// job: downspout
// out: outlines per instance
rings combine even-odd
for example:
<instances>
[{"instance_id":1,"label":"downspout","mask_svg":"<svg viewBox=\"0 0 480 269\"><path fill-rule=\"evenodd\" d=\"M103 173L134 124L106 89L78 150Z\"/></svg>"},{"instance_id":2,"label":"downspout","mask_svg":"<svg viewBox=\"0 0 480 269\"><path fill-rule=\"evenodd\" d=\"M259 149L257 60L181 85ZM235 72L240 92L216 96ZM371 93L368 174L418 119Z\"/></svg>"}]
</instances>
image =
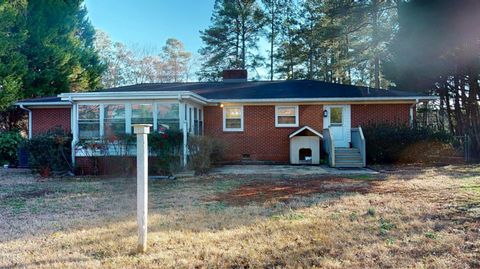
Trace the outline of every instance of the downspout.
<instances>
[{"instance_id":1,"label":"downspout","mask_svg":"<svg viewBox=\"0 0 480 269\"><path fill-rule=\"evenodd\" d=\"M179 107L179 113L183 112L183 116L181 115L179 115L179 119L183 117L182 127L183 141L183 156L182 164L183 162L183 167L185 167L187 166L188 158L188 144L187 146L188 140L187 124L187 120L185 117L186 114L184 110L185 108L183 105L183 99L181 94L178 95ZM180 107L183 107L183 109L180 109Z\"/></svg>"},{"instance_id":2,"label":"downspout","mask_svg":"<svg viewBox=\"0 0 480 269\"><path fill-rule=\"evenodd\" d=\"M32 111L29 109L25 108L23 104L20 104L19 107L23 110L27 111L28 113L28 139L31 139L32 137Z\"/></svg>"},{"instance_id":3,"label":"downspout","mask_svg":"<svg viewBox=\"0 0 480 269\"><path fill-rule=\"evenodd\" d=\"M414 126L414 110L416 107L420 102L418 98L416 100L415 98L415 103L410 106L410 127L413 128Z\"/></svg>"},{"instance_id":4,"label":"downspout","mask_svg":"<svg viewBox=\"0 0 480 269\"><path fill-rule=\"evenodd\" d=\"M75 156L76 158L75 146L77 142L76 139L76 131L73 130L76 128L76 121L74 117L76 117L77 114L73 104L72 98L70 95L68 98L68 102L70 103L71 107L71 128L70 128L72 133L71 152L72 170L74 170L70 172L74 173L75 171Z\"/></svg>"}]
</instances>

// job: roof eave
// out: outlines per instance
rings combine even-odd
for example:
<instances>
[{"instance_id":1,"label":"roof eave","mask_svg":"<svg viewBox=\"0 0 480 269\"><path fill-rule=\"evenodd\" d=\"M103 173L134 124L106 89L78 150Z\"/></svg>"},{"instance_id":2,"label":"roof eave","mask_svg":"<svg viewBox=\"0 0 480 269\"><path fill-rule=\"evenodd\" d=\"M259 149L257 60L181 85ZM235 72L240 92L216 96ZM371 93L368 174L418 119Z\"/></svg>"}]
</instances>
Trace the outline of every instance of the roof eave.
<instances>
[{"instance_id":1,"label":"roof eave","mask_svg":"<svg viewBox=\"0 0 480 269\"><path fill-rule=\"evenodd\" d=\"M409 97L346 97L324 98L274 98L252 99L210 99L211 102L222 103L222 102L229 103L259 103L272 102L281 103L304 102L334 102L357 101L410 101L414 102L425 101L437 100L440 98L437 96L413 96Z\"/></svg>"},{"instance_id":2,"label":"roof eave","mask_svg":"<svg viewBox=\"0 0 480 269\"><path fill-rule=\"evenodd\" d=\"M18 106L22 105L25 106L70 106L72 105L68 102L16 102L15 105Z\"/></svg>"},{"instance_id":3,"label":"roof eave","mask_svg":"<svg viewBox=\"0 0 480 269\"><path fill-rule=\"evenodd\" d=\"M191 99L202 104L207 104L209 100L195 93L188 91L177 91L161 92L155 91L133 92L128 92L99 92L77 93L63 93L57 96L63 100L80 101L89 101L112 100L130 100L153 99Z\"/></svg>"}]
</instances>

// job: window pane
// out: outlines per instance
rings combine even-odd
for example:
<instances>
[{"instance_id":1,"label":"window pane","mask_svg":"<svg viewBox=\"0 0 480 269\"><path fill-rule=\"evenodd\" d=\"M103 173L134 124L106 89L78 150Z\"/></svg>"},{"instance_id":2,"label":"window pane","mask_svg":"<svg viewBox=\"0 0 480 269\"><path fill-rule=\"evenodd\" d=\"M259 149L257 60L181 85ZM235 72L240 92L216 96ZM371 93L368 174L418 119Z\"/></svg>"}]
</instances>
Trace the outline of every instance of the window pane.
<instances>
[{"instance_id":1,"label":"window pane","mask_svg":"<svg viewBox=\"0 0 480 269\"><path fill-rule=\"evenodd\" d=\"M294 116L279 116L278 119L278 124L296 124L296 117Z\"/></svg>"},{"instance_id":2,"label":"window pane","mask_svg":"<svg viewBox=\"0 0 480 269\"><path fill-rule=\"evenodd\" d=\"M104 134L106 137L110 137L114 135L125 134L125 105L121 104L111 104L109 105L105 105L104 118Z\"/></svg>"},{"instance_id":3,"label":"window pane","mask_svg":"<svg viewBox=\"0 0 480 269\"><path fill-rule=\"evenodd\" d=\"M238 129L241 128L241 119L228 119L227 117L226 122L226 128Z\"/></svg>"},{"instance_id":4,"label":"window pane","mask_svg":"<svg viewBox=\"0 0 480 269\"><path fill-rule=\"evenodd\" d=\"M281 125L293 125L297 124L297 107L277 107L277 123Z\"/></svg>"},{"instance_id":5,"label":"window pane","mask_svg":"<svg viewBox=\"0 0 480 269\"><path fill-rule=\"evenodd\" d=\"M330 123L333 124L341 125L343 122L343 108L341 107L334 107L330 109Z\"/></svg>"},{"instance_id":6,"label":"window pane","mask_svg":"<svg viewBox=\"0 0 480 269\"><path fill-rule=\"evenodd\" d=\"M79 120L99 120L100 110L100 105L80 105L78 106Z\"/></svg>"},{"instance_id":7,"label":"window pane","mask_svg":"<svg viewBox=\"0 0 480 269\"><path fill-rule=\"evenodd\" d=\"M100 119L99 121L100 113L100 105L78 105L78 112L79 116L78 123L79 136L81 139L96 138L100 137Z\"/></svg>"},{"instance_id":8,"label":"window pane","mask_svg":"<svg viewBox=\"0 0 480 269\"><path fill-rule=\"evenodd\" d=\"M194 135L198 135L199 131L199 127L198 114L198 109L196 108L194 108Z\"/></svg>"},{"instance_id":9,"label":"window pane","mask_svg":"<svg viewBox=\"0 0 480 269\"><path fill-rule=\"evenodd\" d=\"M179 130L179 104L177 103L160 103L157 108L158 110L158 117L157 121L158 129L159 131L163 131L167 129L175 130Z\"/></svg>"},{"instance_id":10,"label":"window pane","mask_svg":"<svg viewBox=\"0 0 480 269\"><path fill-rule=\"evenodd\" d=\"M225 108L226 114L225 112L226 118L227 119L241 119L241 108Z\"/></svg>"},{"instance_id":11,"label":"window pane","mask_svg":"<svg viewBox=\"0 0 480 269\"><path fill-rule=\"evenodd\" d=\"M279 107L278 109L277 107L277 112L278 116L291 116L295 117L296 115L296 107Z\"/></svg>"},{"instance_id":12,"label":"window pane","mask_svg":"<svg viewBox=\"0 0 480 269\"><path fill-rule=\"evenodd\" d=\"M152 104L132 104L132 115L131 124L152 124L153 127L153 115ZM133 132L133 126L132 128L132 134Z\"/></svg>"}]
</instances>

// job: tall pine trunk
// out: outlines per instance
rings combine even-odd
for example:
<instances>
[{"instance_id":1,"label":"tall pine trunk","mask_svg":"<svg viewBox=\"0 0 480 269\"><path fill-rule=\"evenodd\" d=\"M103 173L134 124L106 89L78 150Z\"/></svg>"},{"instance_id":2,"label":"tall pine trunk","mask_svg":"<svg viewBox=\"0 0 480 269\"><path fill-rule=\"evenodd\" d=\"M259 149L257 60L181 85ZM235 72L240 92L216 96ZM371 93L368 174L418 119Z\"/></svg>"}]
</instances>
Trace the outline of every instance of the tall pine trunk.
<instances>
[{"instance_id":1,"label":"tall pine trunk","mask_svg":"<svg viewBox=\"0 0 480 269\"><path fill-rule=\"evenodd\" d=\"M376 88L380 88L380 58L378 54L378 45L379 41L378 32L379 31L378 18L379 13L378 0L374 0L372 1L373 9L372 7L373 25L373 33L372 35L374 47L374 87Z\"/></svg>"}]
</instances>

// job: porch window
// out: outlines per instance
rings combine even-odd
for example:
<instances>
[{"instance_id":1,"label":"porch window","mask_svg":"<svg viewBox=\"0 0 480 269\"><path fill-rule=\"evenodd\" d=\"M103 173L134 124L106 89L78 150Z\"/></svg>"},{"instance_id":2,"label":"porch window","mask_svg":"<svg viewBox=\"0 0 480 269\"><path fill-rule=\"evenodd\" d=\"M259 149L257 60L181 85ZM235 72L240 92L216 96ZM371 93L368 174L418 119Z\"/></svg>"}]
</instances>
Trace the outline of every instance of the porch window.
<instances>
[{"instance_id":1,"label":"porch window","mask_svg":"<svg viewBox=\"0 0 480 269\"><path fill-rule=\"evenodd\" d=\"M232 107L224 107L223 110L223 127L224 131L243 131L243 107L240 106L236 107L230 106Z\"/></svg>"},{"instance_id":2,"label":"porch window","mask_svg":"<svg viewBox=\"0 0 480 269\"><path fill-rule=\"evenodd\" d=\"M276 110L275 125L277 127L298 127L299 123L298 122L298 106L276 106Z\"/></svg>"},{"instance_id":3,"label":"porch window","mask_svg":"<svg viewBox=\"0 0 480 269\"><path fill-rule=\"evenodd\" d=\"M78 123L79 139L85 139L96 138L100 137L100 105L78 105Z\"/></svg>"},{"instance_id":4,"label":"porch window","mask_svg":"<svg viewBox=\"0 0 480 269\"><path fill-rule=\"evenodd\" d=\"M201 109L199 109L199 135L203 135L204 131L203 115L203 110Z\"/></svg>"},{"instance_id":5,"label":"porch window","mask_svg":"<svg viewBox=\"0 0 480 269\"><path fill-rule=\"evenodd\" d=\"M131 124L152 124L151 131L153 127L153 105L151 104L132 104L132 113ZM133 132L133 125L132 127L132 134Z\"/></svg>"},{"instance_id":6,"label":"porch window","mask_svg":"<svg viewBox=\"0 0 480 269\"><path fill-rule=\"evenodd\" d=\"M179 123L180 125L179 114L179 104L177 103L159 103L157 106L157 125L158 131L163 131L168 129L171 130L179 130L180 128Z\"/></svg>"},{"instance_id":7,"label":"porch window","mask_svg":"<svg viewBox=\"0 0 480 269\"><path fill-rule=\"evenodd\" d=\"M194 135L198 135L199 133L199 118L198 109L196 108L194 108Z\"/></svg>"},{"instance_id":8,"label":"porch window","mask_svg":"<svg viewBox=\"0 0 480 269\"><path fill-rule=\"evenodd\" d=\"M125 134L125 104L106 104L104 107L104 136L108 137Z\"/></svg>"}]
</instances>

